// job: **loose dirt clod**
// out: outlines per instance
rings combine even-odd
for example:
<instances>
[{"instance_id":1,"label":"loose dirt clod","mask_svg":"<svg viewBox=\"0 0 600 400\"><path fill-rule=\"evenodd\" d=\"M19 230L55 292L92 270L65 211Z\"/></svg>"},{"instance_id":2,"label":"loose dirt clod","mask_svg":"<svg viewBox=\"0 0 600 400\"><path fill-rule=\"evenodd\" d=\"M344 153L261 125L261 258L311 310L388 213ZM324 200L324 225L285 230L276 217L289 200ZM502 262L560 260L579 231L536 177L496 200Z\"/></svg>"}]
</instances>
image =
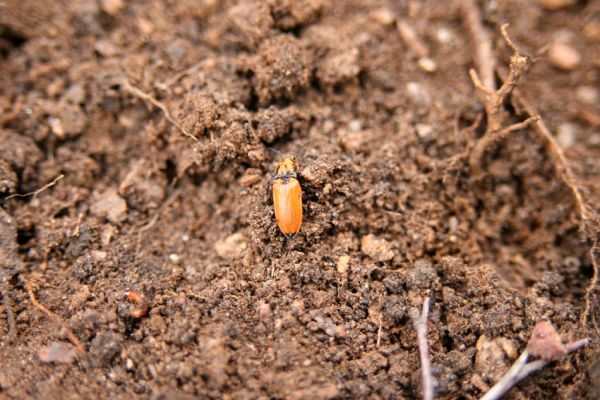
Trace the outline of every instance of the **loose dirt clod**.
<instances>
[{"instance_id":1,"label":"loose dirt clod","mask_svg":"<svg viewBox=\"0 0 600 400\"><path fill-rule=\"evenodd\" d=\"M42 348L38 351L38 356L42 362L49 363L62 363L67 364L71 363L75 360L77 356L77 352L75 348L71 345L67 343L60 342L56 342Z\"/></svg>"}]
</instances>

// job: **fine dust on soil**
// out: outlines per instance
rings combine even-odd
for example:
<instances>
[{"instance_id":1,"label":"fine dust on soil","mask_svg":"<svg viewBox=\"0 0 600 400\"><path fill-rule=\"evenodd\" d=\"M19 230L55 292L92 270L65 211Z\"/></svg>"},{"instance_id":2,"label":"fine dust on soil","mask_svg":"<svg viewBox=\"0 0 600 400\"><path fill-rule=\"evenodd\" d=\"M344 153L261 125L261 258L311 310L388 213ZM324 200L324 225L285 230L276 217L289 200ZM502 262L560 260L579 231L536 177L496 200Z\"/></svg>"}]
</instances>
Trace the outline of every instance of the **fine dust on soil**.
<instances>
[{"instance_id":1,"label":"fine dust on soil","mask_svg":"<svg viewBox=\"0 0 600 400\"><path fill-rule=\"evenodd\" d=\"M0 315L0 398L279 398L284 399L375 398L420 398L419 355L409 311L432 295L429 335L438 399L477 398L499 378L525 345L535 322L546 317L557 327L565 341L589 336L591 346L525 381L507 397L516 399L597 398L600 376L597 293L590 252L597 231L590 220L583 231L572 193L561 178L543 140L529 127L490 147L482 160L485 176L473 180L462 154L483 132L483 109L467 73L473 65L473 47L456 1L343 1L308 0L228 1L11 0L0 3L0 277L2 304ZM592 215L600 201L600 100L600 5L596 1L479 2L499 66L506 66L511 53L497 32L505 21L514 40L534 61L521 85L561 144ZM305 221L297 238L288 241L278 230L273 216L270 183L279 155L270 149L294 154L301 164ZM73 363L43 363L53 342L67 342L67 326L86 348ZM407 22L423 41L436 68L421 64L396 27L397 17ZM29 284L40 303L64 319L64 325L34 307L26 290ZM64 178L34 196L8 198L11 194L33 192L62 174ZM564 41L570 53L552 54L554 40ZM522 112L507 100L505 107L516 122ZM163 112L139 93L151 95L165 106ZM556 10L544 9L542 3L571 3ZM8 343L13 317L15 341Z\"/></svg>"}]
</instances>

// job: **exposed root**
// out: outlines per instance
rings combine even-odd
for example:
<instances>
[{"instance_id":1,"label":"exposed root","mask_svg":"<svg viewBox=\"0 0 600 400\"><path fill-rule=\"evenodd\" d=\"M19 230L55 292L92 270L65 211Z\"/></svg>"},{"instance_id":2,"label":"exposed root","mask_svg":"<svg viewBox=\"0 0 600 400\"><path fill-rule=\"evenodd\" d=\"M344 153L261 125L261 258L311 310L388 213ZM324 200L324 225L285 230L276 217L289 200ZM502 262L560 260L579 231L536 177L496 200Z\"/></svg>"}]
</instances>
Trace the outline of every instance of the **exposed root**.
<instances>
[{"instance_id":1,"label":"exposed root","mask_svg":"<svg viewBox=\"0 0 600 400\"><path fill-rule=\"evenodd\" d=\"M496 90L496 86L494 77L495 59L492 53L491 41L488 33L483 26L480 12L475 0L461 0L460 4L460 8L463 16L464 22L475 45L475 64L483 81L482 86L493 92Z\"/></svg>"},{"instance_id":2,"label":"exposed root","mask_svg":"<svg viewBox=\"0 0 600 400\"><path fill-rule=\"evenodd\" d=\"M23 194L13 194L9 196L6 197L5 200L12 199L10 198L17 197L24 197L31 196L35 197L47 189L57 184L60 180L64 178L64 174L62 174L58 176L53 180L47 184L40 188L32 192L27 193Z\"/></svg>"},{"instance_id":3,"label":"exposed root","mask_svg":"<svg viewBox=\"0 0 600 400\"><path fill-rule=\"evenodd\" d=\"M523 129L540 120L540 116L534 115L519 123L514 124L500 130L489 132L478 141L477 141L470 154L469 159L469 165L475 176L477 176L482 173L480 165L480 161L489 145L502 140L511 133Z\"/></svg>"},{"instance_id":4,"label":"exposed root","mask_svg":"<svg viewBox=\"0 0 600 400\"><path fill-rule=\"evenodd\" d=\"M45 306L38 302L36 298L30 283L26 281L24 281L31 301L33 305L45 314L52 319L56 321L64 328L67 333L66 334L69 339L78 351L83 354L85 353L85 349L81 344L78 339L67 325L65 321L59 316L45 307Z\"/></svg>"},{"instance_id":5,"label":"exposed root","mask_svg":"<svg viewBox=\"0 0 600 400\"><path fill-rule=\"evenodd\" d=\"M431 366L429 356L429 348L427 338L427 323L429 308L430 298L426 297L423 303L422 311L419 314L419 309L413 308L410 313L413 325L417 333L418 342L421 364L421 371L423 391L423 400L433 400L434 394L433 379L431 373Z\"/></svg>"},{"instance_id":6,"label":"exposed root","mask_svg":"<svg viewBox=\"0 0 600 400\"><path fill-rule=\"evenodd\" d=\"M476 46L476 63L480 73L470 69L470 75L474 85L483 94L488 123L486 133L472 148L469 155L469 166L472 174L476 177L482 175L481 160L487 147L492 143L501 140L510 133L532 125L544 141L549 154L559 177L571 192L580 218L580 227L584 234L592 243L590 254L594 270L594 274L586 293L586 305L581 321L586 324L590 315L592 306L596 300L596 295L600 290L599 286L600 268L596 255L598 247L598 241L597 234L593 231L598 229L597 215L587 207L564 153L547 126L539 115L532 102L522 95L517 87L520 78L526 69L528 64L527 58L521 55L519 49L509 37L506 30L506 25L501 26L501 34L507 44L513 51L508 72L500 68L498 72L504 82L500 89L494 91L494 64L491 52L491 44L488 36L481 24L481 17L477 6L474 0L461 0L461 6L464 17L464 21ZM503 116L502 103L510 93L513 102L524 110L528 116L527 120L502 128ZM483 82L478 76L483 76ZM594 228L590 225L595 223Z\"/></svg>"},{"instance_id":7,"label":"exposed root","mask_svg":"<svg viewBox=\"0 0 600 400\"><path fill-rule=\"evenodd\" d=\"M509 73L501 87L497 90L492 89L481 81L476 71L472 69L469 72L474 85L483 95L483 101L487 116L487 129L485 135L478 141L469 157L469 164L472 173L476 178L482 174L481 159L487 147L492 143L502 139L510 133L524 128L533 122L539 120L538 115L531 115L529 119L503 128L504 114L503 103L508 95L512 93L526 69L528 64L528 59L520 54L519 50L509 37L506 30L507 26L506 24L501 27L501 33L505 41L514 50L510 60L510 68Z\"/></svg>"},{"instance_id":8,"label":"exposed root","mask_svg":"<svg viewBox=\"0 0 600 400\"><path fill-rule=\"evenodd\" d=\"M121 83L121 87L126 91L134 96L151 104L161 110L165 116L165 118L179 130L182 134L196 142L199 143L199 140L182 126L171 114L166 105L138 88L134 86L128 81L125 78Z\"/></svg>"}]
</instances>

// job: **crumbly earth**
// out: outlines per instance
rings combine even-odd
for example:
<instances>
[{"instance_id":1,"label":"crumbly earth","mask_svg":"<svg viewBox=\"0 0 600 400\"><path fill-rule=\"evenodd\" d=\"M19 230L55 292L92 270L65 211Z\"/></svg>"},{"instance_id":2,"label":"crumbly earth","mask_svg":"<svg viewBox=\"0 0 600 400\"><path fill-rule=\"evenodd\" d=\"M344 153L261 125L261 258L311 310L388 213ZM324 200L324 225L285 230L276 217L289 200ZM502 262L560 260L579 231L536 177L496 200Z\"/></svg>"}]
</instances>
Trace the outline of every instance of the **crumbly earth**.
<instances>
[{"instance_id":1,"label":"crumbly earth","mask_svg":"<svg viewBox=\"0 0 600 400\"><path fill-rule=\"evenodd\" d=\"M474 65L474 47L456 1L300 0L232 1L8 0L0 8L0 398L84 398L375 399L420 398L419 354L409 312L430 295L429 341L438 399L477 399L502 375L525 346L536 321L549 319L565 341L588 337L591 345L526 380L508 394L508 399L600 398L599 308L592 247L600 238L594 217L600 203L600 7L598 2L499 1L479 3L499 68L506 67L511 53L498 34L501 23L508 22L511 37L534 61L519 88L533 103L563 149L591 217L584 221L545 140L532 127L518 131L488 148L481 161L484 174L474 179L467 161L469 149L485 130L483 106L466 72ZM281 153L292 153L300 162L305 217L300 234L290 241L279 232L273 216L269 182ZM436 66L420 62L414 48L401 37L395 22L400 18L415 30ZM525 119L523 111L507 98L505 106L508 123ZM49 317L31 302L28 286L41 304L64 320ZM69 346L69 329L86 351L75 356ZM54 184L33 196L9 197L39 189L61 176ZM143 295L143 302L131 302L128 291ZM10 318L14 318L14 342L10 343Z\"/></svg>"}]
</instances>

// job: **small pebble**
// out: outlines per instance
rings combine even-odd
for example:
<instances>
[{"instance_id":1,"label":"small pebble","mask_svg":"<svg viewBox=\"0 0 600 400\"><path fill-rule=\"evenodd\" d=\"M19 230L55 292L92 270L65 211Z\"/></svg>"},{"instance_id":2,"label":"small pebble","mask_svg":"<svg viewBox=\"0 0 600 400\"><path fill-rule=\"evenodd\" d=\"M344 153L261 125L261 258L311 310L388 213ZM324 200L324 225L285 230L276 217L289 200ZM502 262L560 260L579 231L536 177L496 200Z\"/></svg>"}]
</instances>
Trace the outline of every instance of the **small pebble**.
<instances>
[{"instance_id":1,"label":"small pebble","mask_svg":"<svg viewBox=\"0 0 600 400\"><path fill-rule=\"evenodd\" d=\"M556 10L570 6L576 3L578 1L576 0L538 0L538 2L544 9L553 11Z\"/></svg>"},{"instance_id":2,"label":"small pebble","mask_svg":"<svg viewBox=\"0 0 600 400\"><path fill-rule=\"evenodd\" d=\"M395 14L390 9L386 8L381 8L376 10L371 13L371 17L377 22L384 26L388 26L393 24L395 22L396 18Z\"/></svg>"},{"instance_id":3,"label":"small pebble","mask_svg":"<svg viewBox=\"0 0 600 400\"><path fill-rule=\"evenodd\" d=\"M581 56L579 52L574 48L568 44L560 41L555 41L551 46L548 54L549 60L555 67L565 71L569 71L577 68L581 61Z\"/></svg>"},{"instance_id":4,"label":"small pebble","mask_svg":"<svg viewBox=\"0 0 600 400\"><path fill-rule=\"evenodd\" d=\"M423 57L418 60L418 65L421 69L422 70L429 73L435 72L437 68L437 63L436 65L435 61L428 57Z\"/></svg>"},{"instance_id":5,"label":"small pebble","mask_svg":"<svg viewBox=\"0 0 600 400\"><path fill-rule=\"evenodd\" d=\"M434 132L433 127L429 125L425 124L416 124L415 128L418 136L422 139L428 139L432 137Z\"/></svg>"},{"instance_id":6,"label":"small pebble","mask_svg":"<svg viewBox=\"0 0 600 400\"><path fill-rule=\"evenodd\" d=\"M453 34L449 29L445 27L442 27L437 30L436 35L436 39L442 44L449 44L453 39Z\"/></svg>"},{"instance_id":7,"label":"small pebble","mask_svg":"<svg viewBox=\"0 0 600 400\"><path fill-rule=\"evenodd\" d=\"M591 86L580 86L576 88L575 94L578 100L584 103L591 105L597 105L600 101L600 95L598 89Z\"/></svg>"},{"instance_id":8,"label":"small pebble","mask_svg":"<svg viewBox=\"0 0 600 400\"><path fill-rule=\"evenodd\" d=\"M358 132L362 130L362 125L360 121L355 119L356 120L351 120L348 125L348 129L353 132Z\"/></svg>"},{"instance_id":9,"label":"small pebble","mask_svg":"<svg viewBox=\"0 0 600 400\"><path fill-rule=\"evenodd\" d=\"M573 123L565 122L560 125L557 129L557 140L560 145L565 148L572 147L576 140L576 133L577 127Z\"/></svg>"},{"instance_id":10,"label":"small pebble","mask_svg":"<svg viewBox=\"0 0 600 400\"><path fill-rule=\"evenodd\" d=\"M337 265L337 269L338 273L343 274L347 273L350 257L347 255L341 255L338 259Z\"/></svg>"},{"instance_id":11,"label":"small pebble","mask_svg":"<svg viewBox=\"0 0 600 400\"><path fill-rule=\"evenodd\" d=\"M419 83L410 81L412 82L407 82L406 89L408 96L415 104L424 106L428 105L431 101L430 96L427 90Z\"/></svg>"},{"instance_id":12,"label":"small pebble","mask_svg":"<svg viewBox=\"0 0 600 400\"><path fill-rule=\"evenodd\" d=\"M112 16L114 16L121 12L124 7L124 3L123 0L101 0L100 5L101 9L108 14Z\"/></svg>"}]
</instances>

